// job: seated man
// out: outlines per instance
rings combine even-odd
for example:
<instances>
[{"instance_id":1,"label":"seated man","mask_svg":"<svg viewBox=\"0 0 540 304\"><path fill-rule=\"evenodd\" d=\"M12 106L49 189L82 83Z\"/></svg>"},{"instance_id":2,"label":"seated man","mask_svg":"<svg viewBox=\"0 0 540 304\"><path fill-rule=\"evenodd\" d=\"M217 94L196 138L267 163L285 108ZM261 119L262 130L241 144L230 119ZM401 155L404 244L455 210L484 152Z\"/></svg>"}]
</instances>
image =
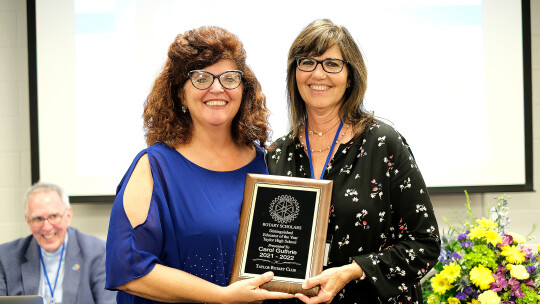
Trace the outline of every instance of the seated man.
<instances>
[{"instance_id":1,"label":"seated man","mask_svg":"<svg viewBox=\"0 0 540 304\"><path fill-rule=\"evenodd\" d=\"M52 184L38 183L29 188L25 198L26 212L25 218L33 235L0 245L0 295L40 295L44 298L46 303L62 303L66 304L85 303L115 303L116 292L105 290L105 242L95 237L81 233L70 226L73 213L67 196L60 187Z\"/></svg>"}]
</instances>

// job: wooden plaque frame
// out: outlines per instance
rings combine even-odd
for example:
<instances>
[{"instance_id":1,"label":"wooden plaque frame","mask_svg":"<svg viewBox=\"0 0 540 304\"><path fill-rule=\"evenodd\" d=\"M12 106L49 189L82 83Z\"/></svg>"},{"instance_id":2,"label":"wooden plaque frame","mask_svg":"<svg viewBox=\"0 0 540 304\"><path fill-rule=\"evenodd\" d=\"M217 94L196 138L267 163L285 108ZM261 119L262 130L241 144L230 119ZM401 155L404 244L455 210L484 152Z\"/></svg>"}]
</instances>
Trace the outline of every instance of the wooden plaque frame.
<instances>
[{"instance_id":1,"label":"wooden plaque frame","mask_svg":"<svg viewBox=\"0 0 540 304\"><path fill-rule=\"evenodd\" d=\"M311 289L303 289L301 285L305 279L320 274L323 268L332 188L334 181L270 175L248 174L246 180L242 209L241 209L239 230L229 285L239 280L256 277L268 271L274 271L274 279L260 287L264 289L289 293L302 293L309 296L315 296L319 290L318 286ZM309 233L309 240L304 234ZM306 224L298 226L298 222Z\"/></svg>"}]
</instances>

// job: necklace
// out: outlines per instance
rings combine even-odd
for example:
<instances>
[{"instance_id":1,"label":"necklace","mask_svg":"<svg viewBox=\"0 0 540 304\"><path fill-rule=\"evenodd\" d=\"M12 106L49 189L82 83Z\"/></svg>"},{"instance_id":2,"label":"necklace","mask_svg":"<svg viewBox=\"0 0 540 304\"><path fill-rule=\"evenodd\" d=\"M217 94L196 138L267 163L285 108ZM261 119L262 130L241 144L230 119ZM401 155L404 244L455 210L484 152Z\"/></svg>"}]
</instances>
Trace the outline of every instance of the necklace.
<instances>
[{"instance_id":1,"label":"necklace","mask_svg":"<svg viewBox=\"0 0 540 304\"><path fill-rule=\"evenodd\" d=\"M313 153L320 153L325 151L330 150L331 146L327 146L326 148L322 149L309 149L308 145L301 142L301 144L305 147L307 147L310 152ZM346 125L345 125L347 129L341 134L341 138L335 138L335 144L339 143L343 138L348 131L348 128L351 126L348 124ZM299 135L300 140L304 137L301 135ZM310 130L309 133L309 134L313 134ZM318 132L317 135L319 135ZM303 123L302 125L304 125Z\"/></svg>"},{"instance_id":2,"label":"necklace","mask_svg":"<svg viewBox=\"0 0 540 304\"><path fill-rule=\"evenodd\" d=\"M323 169L321 173L320 179L323 179L325 171L325 168L327 168L329 162L332 155L332 152L336 143L339 142L338 137L344 123L345 122L341 121L333 140L332 145L328 150L330 150L326 159ZM311 177L315 179L314 170L314 169L312 161L312 156L311 156L309 139L307 134L308 132L306 126L305 130L306 138L306 144L308 151L308 157L310 165Z\"/></svg>"},{"instance_id":3,"label":"necklace","mask_svg":"<svg viewBox=\"0 0 540 304\"><path fill-rule=\"evenodd\" d=\"M319 132L313 131L309 125L308 126L310 131L309 132L310 135L316 134L317 135L320 137L321 137L327 133L331 130L341 122L341 120L339 121L337 121L336 124L335 124L330 128L326 131L324 132Z\"/></svg>"}]
</instances>

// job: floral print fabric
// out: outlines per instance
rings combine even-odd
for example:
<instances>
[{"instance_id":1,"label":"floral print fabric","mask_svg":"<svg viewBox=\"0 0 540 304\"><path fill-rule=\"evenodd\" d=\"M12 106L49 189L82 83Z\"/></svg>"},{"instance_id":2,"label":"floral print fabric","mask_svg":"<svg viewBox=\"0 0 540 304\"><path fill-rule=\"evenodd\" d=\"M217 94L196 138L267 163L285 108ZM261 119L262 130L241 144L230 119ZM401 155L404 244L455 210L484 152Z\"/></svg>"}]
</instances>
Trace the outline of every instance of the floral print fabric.
<instances>
[{"instance_id":1,"label":"floral print fabric","mask_svg":"<svg viewBox=\"0 0 540 304\"><path fill-rule=\"evenodd\" d=\"M367 276L365 280L352 281L336 295L332 303L422 303L419 281L436 263L440 252L440 243L437 224L425 183L406 140L392 127L380 121L375 121L363 135L341 145L326 169L324 179L334 180L331 211L329 216L328 239L331 243L328 263L328 267L339 266L356 261L362 268ZM267 153L266 159L270 174L310 178L309 159L298 139L289 135L277 139L273 150Z\"/></svg>"}]
</instances>

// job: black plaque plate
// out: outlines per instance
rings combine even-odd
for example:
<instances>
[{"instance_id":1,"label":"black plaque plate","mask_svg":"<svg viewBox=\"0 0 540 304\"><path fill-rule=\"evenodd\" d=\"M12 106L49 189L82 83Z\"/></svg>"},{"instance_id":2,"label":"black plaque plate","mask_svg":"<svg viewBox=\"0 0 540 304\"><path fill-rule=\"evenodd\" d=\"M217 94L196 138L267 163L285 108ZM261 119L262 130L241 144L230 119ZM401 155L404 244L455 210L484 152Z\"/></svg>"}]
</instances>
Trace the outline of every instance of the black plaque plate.
<instances>
[{"instance_id":1,"label":"black plaque plate","mask_svg":"<svg viewBox=\"0 0 540 304\"><path fill-rule=\"evenodd\" d=\"M310 296L317 295L318 287L307 290L300 287L304 280L318 274L322 271L331 195L332 181L256 174L248 174L246 181L244 196L240 219L239 231L230 283L243 279L255 277L271 270L274 274L273 280L261 286L265 289L290 293L303 293Z\"/></svg>"}]
</instances>

